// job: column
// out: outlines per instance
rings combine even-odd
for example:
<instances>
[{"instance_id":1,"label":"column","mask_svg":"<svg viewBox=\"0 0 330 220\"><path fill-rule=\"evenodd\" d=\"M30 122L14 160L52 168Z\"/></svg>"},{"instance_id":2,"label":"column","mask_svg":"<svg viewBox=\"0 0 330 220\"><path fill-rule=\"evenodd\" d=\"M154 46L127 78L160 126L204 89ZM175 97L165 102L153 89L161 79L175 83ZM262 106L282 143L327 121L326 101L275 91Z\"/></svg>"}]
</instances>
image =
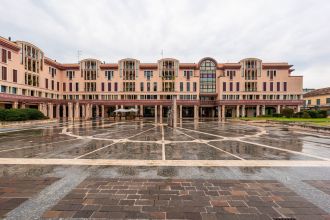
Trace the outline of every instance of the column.
<instances>
[{"instance_id":1,"label":"column","mask_svg":"<svg viewBox=\"0 0 330 220\"><path fill-rule=\"evenodd\" d=\"M212 118L216 117L215 116L215 110L216 109L212 108L211 113Z\"/></svg>"},{"instance_id":2,"label":"column","mask_svg":"<svg viewBox=\"0 0 330 220\"><path fill-rule=\"evenodd\" d=\"M44 114L43 106L42 103L39 103L38 106L38 110ZM15 108L15 105L13 105L13 108Z\"/></svg>"},{"instance_id":3,"label":"column","mask_svg":"<svg viewBox=\"0 0 330 220\"><path fill-rule=\"evenodd\" d=\"M221 121L221 106L219 104L218 109L218 121Z\"/></svg>"},{"instance_id":4,"label":"column","mask_svg":"<svg viewBox=\"0 0 330 220\"><path fill-rule=\"evenodd\" d=\"M157 123L157 105L155 105L155 110L154 108L155 116L155 123Z\"/></svg>"},{"instance_id":5,"label":"column","mask_svg":"<svg viewBox=\"0 0 330 220\"><path fill-rule=\"evenodd\" d=\"M16 101L12 103L14 104L11 106L15 109L19 108L18 107L18 102ZM39 111L41 111L40 108ZM39 105L40 107L40 104Z\"/></svg>"},{"instance_id":6,"label":"column","mask_svg":"<svg viewBox=\"0 0 330 220\"><path fill-rule=\"evenodd\" d=\"M279 105L277 105L276 112L278 114L280 114L280 110L281 106Z\"/></svg>"},{"instance_id":7,"label":"column","mask_svg":"<svg viewBox=\"0 0 330 220\"><path fill-rule=\"evenodd\" d=\"M93 118L93 104L90 104L89 107L89 118Z\"/></svg>"},{"instance_id":8,"label":"column","mask_svg":"<svg viewBox=\"0 0 330 220\"><path fill-rule=\"evenodd\" d=\"M240 105L237 105L236 108L236 117L239 118L240 116Z\"/></svg>"},{"instance_id":9,"label":"column","mask_svg":"<svg viewBox=\"0 0 330 220\"><path fill-rule=\"evenodd\" d=\"M179 117L181 121L183 117L183 107L181 104L179 107Z\"/></svg>"},{"instance_id":10,"label":"column","mask_svg":"<svg viewBox=\"0 0 330 220\"><path fill-rule=\"evenodd\" d=\"M297 112L300 112L301 110L301 106L299 104L297 107Z\"/></svg>"},{"instance_id":11,"label":"column","mask_svg":"<svg viewBox=\"0 0 330 220\"><path fill-rule=\"evenodd\" d=\"M85 119L89 119L89 104L85 104Z\"/></svg>"},{"instance_id":12,"label":"column","mask_svg":"<svg viewBox=\"0 0 330 220\"><path fill-rule=\"evenodd\" d=\"M60 119L60 105L58 105L60 104L56 105L56 119Z\"/></svg>"},{"instance_id":13,"label":"column","mask_svg":"<svg viewBox=\"0 0 330 220\"><path fill-rule=\"evenodd\" d=\"M221 117L223 121L225 118L225 105L222 105L221 108L222 108L221 111Z\"/></svg>"},{"instance_id":14,"label":"column","mask_svg":"<svg viewBox=\"0 0 330 220\"><path fill-rule=\"evenodd\" d=\"M260 116L260 105L257 105L256 108L256 115L257 117Z\"/></svg>"},{"instance_id":15,"label":"column","mask_svg":"<svg viewBox=\"0 0 330 220\"><path fill-rule=\"evenodd\" d=\"M21 109L25 109L26 107L25 103L22 103L21 105Z\"/></svg>"},{"instance_id":16,"label":"column","mask_svg":"<svg viewBox=\"0 0 330 220\"><path fill-rule=\"evenodd\" d=\"M265 105L262 105L262 115L265 115Z\"/></svg>"},{"instance_id":17,"label":"column","mask_svg":"<svg viewBox=\"0 0 330 220\"><path fill-rule=\"evenodd\" d=\"M99 115L100 111L99 113L99 107L100 106L96 105L96 117L99 117L100 113Z\"/></svg>"},{"instance_id":18,"label":"column","mask_svg":"<svg viewBox=\"0 0 330 220\"><path fill-rule=\"evenodd\" d=\"M71 120L73 119L73 105L70 101L68 104L68 119Z\"/></svg>"},{"instance_id":19,"label":"column","mask_svg":"<svg viewBox=\"0 0 330 220\"><path fill-rule=\"evenodd\" d=\"M48 103L48 115L49 119L53 119L53 104L52 103Z\"/></svg>"},{"instance_id":20,"label":"column","mask_svg":"<svg viewBox=\"0 0 330 220\"><path fill-rule=\"evenodd\" d=\"M62 108L63 108L62 112L63 118L66 118L67 114L66 116L66 105L63 105Z\"/></svg>"},{"instance_id":21,"label":"column","mask_svg":"<svg viewBox=\"0 0 330 220\"><path fill-rule=\"evenodd\" d=\"M144 117L143 116L143 105L140 105L140 116Z\"/></svg>"},{"instance_id":22,"label":"column","mask_svg":"<svg viewBox=\"0 0 330 220\"><path fill-rule=\"evenodd\" d=\"M101 117L104 118L105 116L105 106L103 105L101 105Z\"/></svg>"},{"instance_id":23,"label":"column","mask_svg":"<svg viewBox=\"0 0 330 220\"><path fill-rule=\"evenodd\" d=\"M80 107L78 102L76 102L74 110L74 118L75 120L79 120L80 116Z\"/></svg>"},{"instance_id":24,"label":"column","mask_svg":"<svg viewBox=\"0 0 330 220\"><path fill-rule=\"evenodd\" d=\"M116 111L118 109L118 105L116 105L115 109L116 107Z\"/></svg>"},{"instance_id":25,"label":"column","mask_svg":"<svg viewBox=\"0 0 330 220\"><path fill-rule=\"evenodd\" d=\"M194 105L194 119L199 119L198 108L198 106L196 105Z\"/></svg>"},{"instance_id":26,"label":"column","mask_svg":"<svg viewBox=\"0 0 330 220\"><path fill-rule=\"evenodd\" d=\"M178 110L177 107L177 100L178 99L174 98L173 103L173 127L176 128L177 126L177 120L178 116L177 111Z\"/></svg>"},{"instance_id":27,"label":"column","mask_svg":"<svg viewBox=\"0 0 330 220\"><path fill-rule=\"evenodd\" d=\"M44 115L47 116L48 116L48 111L47 104L46 103L42 103L42 107Z\"/></svg>"},{"instance_id":28,"label":"column","mask_svg":"<svg viewBox=\"0 0 330 220\"><path fill-rule=\"evenodd\" d=\"M245 106L244 104L242 107L242 117L246 117L246 113Z\"/></svg>"},{"instance_id":29,"label":"column","mask_svg":"<svg viewBox=\"0 0 330 220\"><path fill-rule=\"evenodd\" d=\"M160 121L159 119L160 123L163 123L163 111L162 113L163 109L162 105L160 105L159 114Z\"/></svg>"},{"instance_id":30,"label":"column","mask_svg":"<svg viewBox=\"0 0 330 220\"><path fill-rule=\"evenodd\" d=\"M82 104L81 108L82 106L82 119L85 119L86 115L86 105L84 104Z\"/></svg>"}]
</instances>

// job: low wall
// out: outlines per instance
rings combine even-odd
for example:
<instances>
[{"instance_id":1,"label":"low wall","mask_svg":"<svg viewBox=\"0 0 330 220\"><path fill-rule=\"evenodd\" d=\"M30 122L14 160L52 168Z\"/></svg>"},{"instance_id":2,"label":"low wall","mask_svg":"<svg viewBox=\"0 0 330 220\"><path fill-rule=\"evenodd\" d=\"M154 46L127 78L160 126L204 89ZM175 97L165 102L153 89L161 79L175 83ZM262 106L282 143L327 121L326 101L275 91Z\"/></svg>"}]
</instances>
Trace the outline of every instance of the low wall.
<instances>
[{"instance_id":1,"label":"low wall","mask_svg":"<svg viewBox=\"0 0 330 220\"><path fill-rule=\"evenodd\" d=\"M43 120L37 120L19 121L1 121L0 124L0 128L6 128L20 126L29 126L34 125L45 124L54 123L58 121L57 119L47 119Z\"/></svg>"}]
</instances>

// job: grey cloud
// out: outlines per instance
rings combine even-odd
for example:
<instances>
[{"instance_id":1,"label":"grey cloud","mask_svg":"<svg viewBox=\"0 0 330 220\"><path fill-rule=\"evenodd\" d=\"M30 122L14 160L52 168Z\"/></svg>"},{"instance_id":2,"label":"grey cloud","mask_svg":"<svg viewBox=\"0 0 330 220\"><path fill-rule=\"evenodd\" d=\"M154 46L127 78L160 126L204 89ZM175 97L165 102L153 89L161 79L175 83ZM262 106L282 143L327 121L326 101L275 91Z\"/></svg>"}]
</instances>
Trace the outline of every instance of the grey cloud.
<instances>
[{"instance_id":1,"label":"grey cloud","mask_svg":"<svg viewBox=\"0 0 330 220\"><path fill-rule=\"evenodd\" d=\"M77 62L77 50L83 50L83 57L92 57L109 62L114 62L126 57L133 57L145 62L154 62L160 58L162 48L166 57L174 57L184 62L198 62L203 56L211 56L221 62L236 62L245 57L258 57L266 61L285 61L295 65L295 74L305 76L304 87L321 87L330 86L330 29L328 23L330 19L330 0L253 0L249 1L243 0L123 0L23 0L19 2L10 0L1 0L0 11L2 17L0 21L1 35L5 37L10 36L14 39L30 41L43 49L47 56L63 62Z\"/></svg>"}]
</instances>

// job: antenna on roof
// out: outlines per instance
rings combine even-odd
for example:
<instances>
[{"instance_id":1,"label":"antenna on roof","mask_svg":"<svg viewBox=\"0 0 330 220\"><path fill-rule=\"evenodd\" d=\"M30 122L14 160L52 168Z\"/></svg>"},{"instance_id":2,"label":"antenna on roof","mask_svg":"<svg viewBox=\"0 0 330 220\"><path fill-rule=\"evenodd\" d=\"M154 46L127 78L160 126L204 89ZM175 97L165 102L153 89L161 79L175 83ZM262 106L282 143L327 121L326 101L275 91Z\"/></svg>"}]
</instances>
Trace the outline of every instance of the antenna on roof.
<instances>
[{"instance_id":1,"label":"antenna on roof","mask_svg":"<svg viewBox=\"0 0 330 220\"><path fill-rule=\"evenodd\" d=\"M80 50L78 50L77 53L78 64L80 61L80 57L82 53L82 51Z\"/></svg>"}]
</instances>

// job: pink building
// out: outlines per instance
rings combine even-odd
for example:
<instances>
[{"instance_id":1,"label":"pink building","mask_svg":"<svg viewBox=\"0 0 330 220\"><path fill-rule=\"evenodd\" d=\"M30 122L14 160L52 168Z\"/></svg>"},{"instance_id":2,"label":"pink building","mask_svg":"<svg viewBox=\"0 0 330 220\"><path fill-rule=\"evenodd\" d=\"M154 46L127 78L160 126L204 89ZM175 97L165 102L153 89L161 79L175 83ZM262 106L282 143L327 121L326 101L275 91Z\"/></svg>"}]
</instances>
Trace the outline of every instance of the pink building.
<instances>
[{"instance_id":1,"label":"pink building","mask_svg":"<svg viewBox=\"0 0 330 220\"><path fill-rule=\"evenodd\" d=\"M37 108L51 118L86 119L97 116L106 117L117 108L138 108L140 115L147 117L154 117L159 120L166 116L173 98L177 98L178 112L179 118L190 117L219 117L217 118L254 116L270 114L278 112L284 107L289 107L298 111L303 104L302 95L303 76L291 76L292 66L287 63L263 63L261 59L247 58L235 63L218 63L215 59L207 57L202 59L197 63L182 63L177 59L165 58L153 63L142 63L136 59L123 59L115 63L104 63L96 59L84 59L78 63L66 64L57 62L45 56L42 50L33 44L22 41L13 42L4 38L0 38L0 65L1 69L0 80L0 108Z\"/></svg>"}]
</instances>

